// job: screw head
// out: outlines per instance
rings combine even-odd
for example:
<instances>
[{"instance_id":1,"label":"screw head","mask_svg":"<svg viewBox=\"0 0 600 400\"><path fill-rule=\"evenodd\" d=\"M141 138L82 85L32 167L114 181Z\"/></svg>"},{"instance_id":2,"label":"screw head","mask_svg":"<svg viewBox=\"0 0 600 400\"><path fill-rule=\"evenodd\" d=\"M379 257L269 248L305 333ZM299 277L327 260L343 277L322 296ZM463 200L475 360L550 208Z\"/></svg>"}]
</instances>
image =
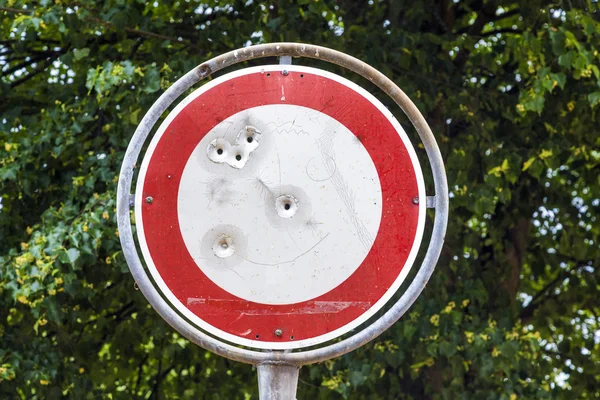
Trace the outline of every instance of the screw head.
<instances>
[{"instance_id":1,"label":"screw head","mask_svg":"<svg viewBox=\"0 0 600 400\"><path fill-rule=\"evenodd\" d=\"M153 202L153 197L149 196L147 196L145 200L148 204L152 204Z\"/></svg>"},{"instance_id":2,"label":"screw head","mask_svg":"<svg viewBox=\"0 0 600 400\"><path fill-rule=\"evenodd\" d=\"M282 70L282 75L287 76L289 73L287 70Z\"/></svg>"},{"instance_id":3,"label":"screw head","mask_svg":"<svg viewBox=\"0 0 600 400\"><path fill-rule=\"evenodd\" d=\"M412 201L414 204L419 204L419 199L418 197L414 197Z\"/></svg>"},{"instance_id":4,"label":"screw head","mask_svg":"<svg viewBox=\"0 0 600 400\"><path fill-rule=\"evenodd\" d=\"M284 332L280 329L276 329L274 332L274 333L277 337L281 337L283 333Z\"/></svg>"}]
</instances>

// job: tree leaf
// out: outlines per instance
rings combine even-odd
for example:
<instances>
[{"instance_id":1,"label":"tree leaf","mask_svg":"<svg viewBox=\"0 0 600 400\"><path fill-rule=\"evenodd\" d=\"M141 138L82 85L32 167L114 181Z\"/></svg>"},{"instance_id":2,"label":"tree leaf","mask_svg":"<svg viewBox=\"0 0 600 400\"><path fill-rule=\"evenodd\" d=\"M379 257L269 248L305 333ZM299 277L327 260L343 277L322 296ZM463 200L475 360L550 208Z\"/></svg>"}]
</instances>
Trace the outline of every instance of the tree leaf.
<instances>
[{"instance_id":1,"label":"tree leaf","mask_svg":"<svg viewBox=\"0 0 600 400\"><path fill-rule=\"evenodd\" d=\"M80 256L80 252L78 249L74 248L70 248L67 252L68 259L71 264L73 264L78 260Z\"/></svg>"},{"instance_id":2,"label":"tree leaf","mask_svg":"<svg viewBox=\"0 0 600 400\"><path fill-rule=\"evenodd\" d=\"M590 104L591 107L595 107L599 102L600 104L600 91L598 91L588 94L588 100Z\"/></svg>"},{"instance_id":3,"label":"tree leaf","mask_svg":"<svg viewBox=\"0 0 600 400\"><path fill-rule=\"evenodd\" d=\"M78 49L74 50L74 56L76 60L80 60L83 58L88 56L90 52L90 49L88 48L84 48L82 49Z\"/></svg>"}]
</instances>

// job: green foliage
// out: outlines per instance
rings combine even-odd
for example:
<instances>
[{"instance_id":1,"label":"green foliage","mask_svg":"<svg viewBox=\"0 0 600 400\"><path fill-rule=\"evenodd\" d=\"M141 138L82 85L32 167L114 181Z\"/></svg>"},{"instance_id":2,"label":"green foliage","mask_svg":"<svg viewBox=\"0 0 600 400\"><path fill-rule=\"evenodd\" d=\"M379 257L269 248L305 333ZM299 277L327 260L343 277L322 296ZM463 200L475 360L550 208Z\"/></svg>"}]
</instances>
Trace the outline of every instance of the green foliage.
<instances>
[{"instance_id":1,"label":"green foliage","mask_svg":"<svg viewBox=\"0 0 600 400\"><path fill-rule=\"evenodd\" d=\"M450 226L442 258L428 288L401 322L373 343L345 357L302 369L299 398L436 399L600 398L599 254L600 168L600 54L600 12L597 0L559 1L549 5L539 0L315 1L133 1L7 0L0 4L0 398L182 398L245 399L257 397L255 372L249 367L222 359L191 345L159 318L135 287L120 250L115 218L116 179L125 148L138 122L160 93L183 74L210 57L247 44L285 40L311 42L346 51L383 71L412 97L431 125L444 153L451 190Z\"/></svg>"}]
</instances>

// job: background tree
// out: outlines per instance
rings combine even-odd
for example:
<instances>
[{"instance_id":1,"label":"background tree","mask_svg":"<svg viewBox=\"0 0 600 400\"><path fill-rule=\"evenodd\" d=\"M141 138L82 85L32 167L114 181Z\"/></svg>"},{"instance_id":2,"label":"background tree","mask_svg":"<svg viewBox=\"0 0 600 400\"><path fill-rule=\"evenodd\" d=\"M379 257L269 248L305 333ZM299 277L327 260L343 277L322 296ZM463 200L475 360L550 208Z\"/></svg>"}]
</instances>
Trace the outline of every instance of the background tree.
<instances>
[{"instance_id":1,"label":"background tree","mask_svg":"<svg viewBox=\"0 0 600 400\"><path fill-rule=\"evenodd\" d=\"M183 1L1 0L0 17L0 398L256 398L256 376L249 366L229 362L191 345L162 321L135 288L119 247L115 218L116 179L126 145L141 117L159 94L185 72L210 57L244 45L285 40L311 42L345 51L383 71L413 98L430 123L442 147L451 187L451 219L441 263L424 293L403 320L372 344L342 358L301 369L300 398L435 399L599 398L600 394L599 264L600 158L599 110L600 96L600 8L597 0L515 0L325 1Z\"/></svg>"}]
</instances>

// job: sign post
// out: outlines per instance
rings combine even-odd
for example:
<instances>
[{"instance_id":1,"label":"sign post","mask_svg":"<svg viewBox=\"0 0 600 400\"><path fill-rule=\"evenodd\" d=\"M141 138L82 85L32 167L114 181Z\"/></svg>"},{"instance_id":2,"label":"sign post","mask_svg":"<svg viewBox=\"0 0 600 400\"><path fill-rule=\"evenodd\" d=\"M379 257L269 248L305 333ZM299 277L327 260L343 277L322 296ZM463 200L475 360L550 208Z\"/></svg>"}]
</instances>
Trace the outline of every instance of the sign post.
<instances>
[{"instance_id":1,"label":"sign post","mask_svg":"<svg viewBox=\"0 0 600 400\"><path fill-rule=\"evenodd\" d=\"M165 320L191 341L222 356L258 366L260 399L295 399L299 367L342 355L372 340L399 319L425 287L439 257L447 224L448 191L443 163L432 132L411 100L385 76L353 57L322 47L292 43L278 43L248 47L219 56L195 68L166 90L142 120L131 141L124 160L119 181L117 211L121 241L129 267L142 293ZM389 110L364 89L338 75L319 69L291 64L291 56L320 59L346 67L375 83L401 107L413 124L428 154L436 195L427 197L421 167L409 138ZM213 79L185 97L156 129L142 158L141 151L163 112L180 96L199 81L228 66L253 58L280 56L280 64L241 69ZM426 255L407 290L392 306L388 304L412 268L422 243L427 207L435 208L435 218ZM135 207L136 236L132 233L130 207ZM374 320L375 313L387 308L385 314ZM136 174L135 194L130 192ZM330 343L343 335L346 339Z\"/></svg>"}]
</instances>

